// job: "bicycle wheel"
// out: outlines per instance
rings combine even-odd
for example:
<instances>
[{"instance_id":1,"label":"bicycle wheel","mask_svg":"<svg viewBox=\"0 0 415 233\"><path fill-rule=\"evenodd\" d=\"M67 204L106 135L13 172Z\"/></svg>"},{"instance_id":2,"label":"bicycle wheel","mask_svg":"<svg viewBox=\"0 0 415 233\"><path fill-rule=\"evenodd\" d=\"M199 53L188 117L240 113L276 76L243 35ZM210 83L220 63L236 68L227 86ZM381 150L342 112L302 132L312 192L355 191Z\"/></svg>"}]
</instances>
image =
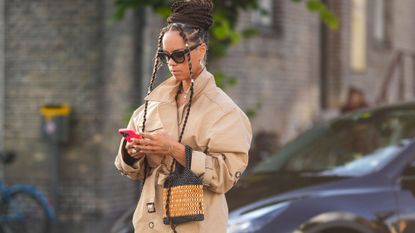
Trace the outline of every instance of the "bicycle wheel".
<instances>
[{"instance_id":1,"label":"bicycle wheel","mask_svg":"<svg viewBox=\"0 0 415 233\"><path fill-rule=\"evenodd\" d=\"M47 207L43 206L36 196L30 193L21 191L16 191L11 194L11 198L6 201L2 204L2 209L1 213L2 219L0 229L0 233L50 233L52 223L47 214Z\"/></svg>"}]
</instances>

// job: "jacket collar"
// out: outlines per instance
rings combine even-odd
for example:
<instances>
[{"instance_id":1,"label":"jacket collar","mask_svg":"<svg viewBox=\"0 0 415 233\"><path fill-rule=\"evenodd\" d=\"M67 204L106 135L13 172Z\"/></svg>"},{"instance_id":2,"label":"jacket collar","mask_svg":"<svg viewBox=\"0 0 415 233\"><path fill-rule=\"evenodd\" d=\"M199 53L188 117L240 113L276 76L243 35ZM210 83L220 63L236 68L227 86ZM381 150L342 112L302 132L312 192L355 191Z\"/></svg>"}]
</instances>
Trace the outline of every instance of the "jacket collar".
<instances>
[{"instance_id":1,"label":"jacket collar","mask_svg":"<svg viewBox=\"0 0 415 233\"><path fill-rule=\"evenodd\" d=\"M180 83L173 76L168 79L155 88L149 95L144 98L146 100L167 103L175 102L176 93L177 93ZM194 99L198 98L203 90L209 88L216 87L216 84L213 75L204 68L204 69L194 81Z\"/></svg>"}]
</instances>

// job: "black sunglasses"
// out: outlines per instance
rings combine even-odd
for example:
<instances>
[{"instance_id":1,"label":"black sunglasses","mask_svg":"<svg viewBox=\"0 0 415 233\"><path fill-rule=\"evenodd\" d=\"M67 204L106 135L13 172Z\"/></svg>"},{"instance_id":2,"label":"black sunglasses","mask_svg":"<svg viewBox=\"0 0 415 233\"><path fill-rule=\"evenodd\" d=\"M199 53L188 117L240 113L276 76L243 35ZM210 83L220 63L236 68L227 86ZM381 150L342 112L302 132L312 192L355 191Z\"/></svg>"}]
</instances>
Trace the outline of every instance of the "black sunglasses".
<instances>
[{"instance_id":1,"label":"black sunglasses","mask_svg":"<svg viewBox=\"0 0 415 233\"><path fill-rule=\"evenodd\" d=\"M158 51L158 57L163 63L167 64L170 58L178 64L184 63L186 58L185 59L185 55L200 46L200 43L192 46L191 47L180 50L173 51L171 54L165 51L161 50Z\"/></svg>"}]
</instances>

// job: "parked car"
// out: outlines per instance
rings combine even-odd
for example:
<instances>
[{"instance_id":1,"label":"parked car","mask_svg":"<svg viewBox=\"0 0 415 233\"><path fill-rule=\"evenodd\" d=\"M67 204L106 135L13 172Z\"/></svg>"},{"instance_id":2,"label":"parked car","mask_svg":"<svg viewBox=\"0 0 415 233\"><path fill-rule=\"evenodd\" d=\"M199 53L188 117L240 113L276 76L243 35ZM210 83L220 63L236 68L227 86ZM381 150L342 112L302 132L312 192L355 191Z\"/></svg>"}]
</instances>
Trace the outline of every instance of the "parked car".
<instances>
[{"instance_id":1,"label":"parked car","mask_svg":"<svg viewBox=\"0 0 415 233\"><path fill-rule=\"evenodd\" d=\"M335 119L312 128L281 148L279 152L256 166L253 173L243 176L234 188L226 194L229 205L228 233L415 233L415 102L398 105L362 110ZM132 232L131 220L134 208L130 208L116 223L117 229L130 229L130 231L117 231L113 229L113 233Z\"/></svg>"},{"instance_id":2,"label":"parked car","mask_svg":"<svg viewBox=\"0 0 415 233\"><path fill-rule=\"evenodd\" d=\"M133 214L136 208L136 206L132 206L126 210L116 221L113 225L111 229L110 233L134 233L134 228L132 222Z\"/></svg>"},{"instance_id":3,"label":"parked car","mask_svg":"<svg viewBox=\"0 0 415 233\"><path fill-rule=\"evenodd\" d=\"M254 168L253 174L243 177L227 195L230 211L228 226L228 233L394 233L415 233L415 102L393 106L362 110L338 118L311 129L283 147L280 151Z\"/></svg>"}]
</instances>

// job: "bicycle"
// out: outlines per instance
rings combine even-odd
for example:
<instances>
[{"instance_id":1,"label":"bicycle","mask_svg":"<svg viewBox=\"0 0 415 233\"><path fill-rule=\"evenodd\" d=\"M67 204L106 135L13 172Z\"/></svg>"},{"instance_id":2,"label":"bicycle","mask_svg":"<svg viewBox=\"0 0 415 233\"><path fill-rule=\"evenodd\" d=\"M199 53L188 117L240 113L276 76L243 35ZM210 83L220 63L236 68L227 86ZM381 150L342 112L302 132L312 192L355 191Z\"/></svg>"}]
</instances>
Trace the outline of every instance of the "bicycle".
<instances>
[{"instance_id":1,"label":"bicycle","mask_svg":"<svg viewBox=\"0 0 415 233\"><path fill-rule=\"evenodd\" d=\"M0 153L0 233L50 233L56 220L54 209L48 202L46 196L32 185L22 184L16 184L8 187L3 181L2 169L5 164L10 163L14 160L14 154L8 153L9 154Z\"/></svg>"}]
</instances>

